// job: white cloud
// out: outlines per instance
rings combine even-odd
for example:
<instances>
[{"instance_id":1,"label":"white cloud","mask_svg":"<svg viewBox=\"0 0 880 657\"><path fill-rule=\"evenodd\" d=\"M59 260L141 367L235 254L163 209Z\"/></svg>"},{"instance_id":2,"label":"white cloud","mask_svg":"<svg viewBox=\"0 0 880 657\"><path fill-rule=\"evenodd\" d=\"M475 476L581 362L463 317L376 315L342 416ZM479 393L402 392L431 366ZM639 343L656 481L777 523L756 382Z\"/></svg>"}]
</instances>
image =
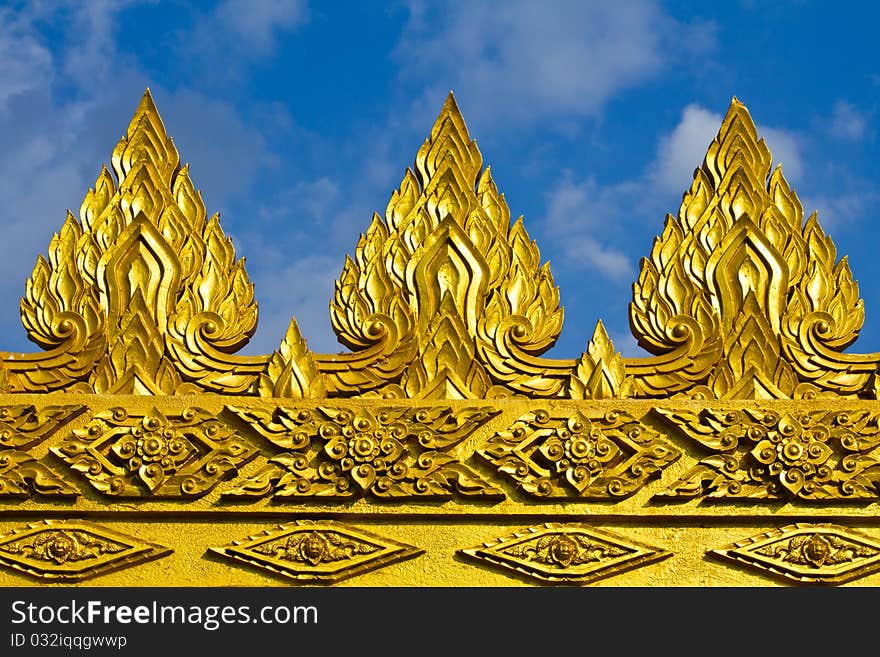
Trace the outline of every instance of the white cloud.
<instances>
[{"instance_id":1,"label":"white cloud","mask_svg":"<svg viewBox=\"0 0 880 657\"><path fill-rule=\"evenodd\" d=\"M595 235L598 229L607 229L609 220L621 217L621 203L634 195L629 184L603 188L592 178L577 183L567 176L558 185L547 194L547 209L544 221L548 235L562 250L566 259L564 264L570 268L585 268L594 269L610 279L619 280L633 274L632 262L623 252L597 239Z\"/></svg>"},{"instance_id":2,"label":"white cloud","mask_svg":"<svg viewBox=\"0 0 880 657\"><path fill-rule=\"evenodd\" d=\"M875 209L880 199L880 193L874 188L865 184L849 184L850 188L835 194L822 194L804 197L802 201L805 212L809 214L816 210L821 226L827 231L855 222L865 217Z\"/></svg>"},{"instance_id":3,"label":"white cloud","mask_svg":"<svg viewBox=\"0 0 880 657\"><path fill-rule=\"evenodd\" d=\"M711 28L703 24L694 27L674 22L656 3L645 0L611 3L556 0L551 7L528 0L513 0L503 3L479 2L447 2L428 10L421 4L411 4L411 16L395 55L409 77L441 79L440 87L453 88L459 97L466 100L471 117L492 117L493 121L531 122L547 116L589 116L597 113L612 96L656 75L674 55L689 47L711 48ZM428 97L437 97L439 88L428 89Z\"/></svg>"},{"instance_id":4,"label":"white cloud","mask_svg":"<svg viewBox=\"0 0 880 657\"><path fill-rule=\"evenodd\" d=\"M763 137L773 157L773 168L780 164L787 180L791 183L799 182L803 174L802 138L793 132L777 128L773 128L757 125L759 137Z\"/></svg>"},{"instance_id":5,"label":"white cloud","mask_svg":"<svg viewBox=\"0 0 880 657\"><path fill-rule=\"evenodd\" d=\"M261 285L254 291L260 305L258 331L242 353L269 353L278 347L286 332L292 315L296 318L301 332L311 350L320 353L334 353L344 349L336 340L331 328L329 316L329 305L334 293L334 283L343 266L337 259L323 255L308 255L300 258L289 258L281 265L261 274Z\"/></svg>"},{"instance_id":6,"label":"white cloud","mask_svg":"<svg viewBox=\"0 0 880 657\"><path fill-rule=\"evenodd\" d=\"M865 135L867 126L867 120L864 114L858 111L855 106L844 101L837 101L833 108L829 126L831 134L839 138L849 140L856 140L860 139Z\"/></svg>"},{"instance_id":7,"label":"white cloud","mask_svg":"<svg viewBox=\"0 0 880 657\"><path fill-rule=\"evenodd\" d=\"M281 38L286 34L294 31L307 22L309 13L306 0L222 0L213 7L193 3L195 10L192 17L192 27L176 31L177 45L180 55L186 58L191 68L190 72L199 78L202 83L208 82L219 88L242 81L247 65L253 61L267 58L274 53Z\"/></svg>"},{"instance_id":8,"label":"white cloud","mask_svg":"<svg viewBox=\"0 0 880 657\"><path fill-rule=\"evenodd\" d=\"M55 9L61 11L66 20L68 38L64 40L63 73L83 86L87 86L111 77L113 69L119 65L111 56L115 49L115 37L119 13L131 5L144 3L137 0L91 0L87 2L78 2L74 0L67 0L55 4ZM46 10L51 12L52 4L44 6Z\"/></svg>"},{"instance_id":9,"label":"white cloud","mask_svg":"<svg viewBox=\"0 0 880 657\"><path fill-rule=\"evenodd\" d=\"M48 49L32 34L29 16L14 12L10 9L1 9L0 14L0 108L4 107L9 98L43 87L47 81L52 79L52 56Z\"/></svg>"},{"instance_id":10,"label":"white cloud","mask_svg":"<svg viewBox=\"0 0 880 657\"><path fill-rule=\"evenodd\" d=\"M588 236L576 236L569 241L567 247L570 257L581 258L584 266L594 269L604 276L613 280L621 281L634 276L636 271L629 257L621 251L607 245L602 244L592 237Z\"/></svg>"},{"instance_id":11,"label":"white cloud","mask_svg":"<svg viewBox=\"0 0 880 657\"><path fill-rule=\"evenodd\" d=\"M700 166L710 143L716 135L723 119L722 115L710 111L696 104L690 104L683 110L681 120L669 134L660 137L654 162L648 169L648 175L655 188L666 194L682 194L691 184L694 170Z\"/></svg>"},{"instance_id":12,"label":"white cloud","mask_svg":"<svg viewBox=\"0 0 880 657\"><path fill-rule=\"evenodd\" d=\"M247 50L259 55L264 55L273 50L278 33L294 29L306 21L308 13L305 0L224 0L215 9L214 16L219 24L232 36L237 44L246 46Z\"/></svg>"},{"instance_id":13,"label":"white cloud","mask_svg":"<svg viewBox=\"0 0 880 657\"><path fill-rule=\"evenodd\" d=\"M314 227L331 222L335 217L341 197L340 185L325 176L314 180L303 180L281 190L272 198L271 203L260 207L261 218L267 222L288 220L291 224L304 225Z\"/></svg>"}]
</instances>

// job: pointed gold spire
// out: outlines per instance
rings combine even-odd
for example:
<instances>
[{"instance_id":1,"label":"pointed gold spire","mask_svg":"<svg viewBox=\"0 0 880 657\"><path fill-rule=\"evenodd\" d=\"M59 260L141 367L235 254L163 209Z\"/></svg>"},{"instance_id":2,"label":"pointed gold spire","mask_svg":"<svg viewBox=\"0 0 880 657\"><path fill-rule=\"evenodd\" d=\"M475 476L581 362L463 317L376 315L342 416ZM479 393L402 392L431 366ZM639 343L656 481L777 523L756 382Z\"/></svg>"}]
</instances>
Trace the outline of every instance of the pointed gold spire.
<instances>
[{"instance_id":1,"label":"pointed gold spire","mask_svg":"<svg viewBox=\"0 0 880 657\"><path fill-rule=\"evenodd\" d=\"M735 96L716 136L710 144L702 166L696 170L691 188L685 193L677 218L667 214L666 225L647 259L643 259L630 308L630 323L639 344L658 356L653 359L627 361L641 393L683 391L708 381L714 396L786 397L796 393L797 376L806 386L799 389L804 393L813 387L851 393L866 386L876 357L850 358L836 353L854 340L863 321L863 305L845 258L837 262L834 247L819 227L815 214L804 224L802 205L778 166L772 169L772 156L745 106ZM748 370L764 382L748 389L732 383ZM828 364L832 372L816 368L817 358ZM751 360L752 346L761 351L761 358Z\"/></svg>"},{"instance_id":2,"label":"pointed gold spire","mask_svg":"<svg viewBox=\"0 0 880 657\"><path fill-rule=\"evenodd\" d=\"M39 258L21 303L22 319L31 339L51 352L5 360L11 376L8 384L12 390L54 389L74 385L102 393L170 394L180 390L255 391L268 356L241 361L225 356L245 344L256 328L257 308L242 260L236 260L232 244L221 228L217 215L208 221L204 204L166 131L149 89L143 94L127 130L111 154L113 174L103 166L94 187L85 196L78 219L71 214L50 245L48 259Z\"/></svg>"},{"instance_id":3,"label":"pointed gold spire","mask_svg":"<svg viewBox=\"0 0 880 657\"><path fill-rule=\"evenodd\" d=\"M147 88L124 135L83 200L78 218L70 213L28 280L20 311L28 336L47 352L4 356L0 382L13 392L74 389L105 393L167 394L202 391L284 397L355 396L462 398L509 396L596 398L684 394L725 398L873 394L880 355L841 354L855 339L864 319L863 303L845 257L840 259L814 214L808 218L743 104L735 96L676 215L669 215L634 285L629 317L637 342L654 355L647 358L624 358L615 351L600 321L581 359L544 359L562 331L563 311L553 276L521 218L514 218L467 126L451 91L383 215L375 214L342 268L330 308L331 325L350 354L312 354L294 321L276 353L257 356L234 355L256 331L257 307L252 284L217 216L210 217Z\"/></svg>"},{"instance_id":4,"label":"pointed gold spire","mask_svg":"<svg viewBox=\"0 0 880 657\"><path fill-rule=\"evenodd\" d=\"M341 342L367 357L318 356L320 367L329 374L329 384L338 391L363 393L382 388L389 394L423 395L426 375L442 363L450 385L432 388L432 395L478 397L488 394L492 381L509 389L551 395L563 391L569 371L545 375L554 365L528 361L552 346L562 329L562 314L558 292L547 264L541 264L537 246L528 236L521 218L511 225L510 211L468 130L453 93L448 94L427 139L418 150L413 168L407 170L399 188L393 192L383 219L377 214L361 237L353 257L346 259L331 306L331 322ZM345 371L336 368L343 359L348 365ZM415 365L410 359L429 359Z\"/></svg>"},{"instance_id":5,"label":"pointed gold spire","mask_svg":"<svg viewBox=\"0 0 880 657\"><path fill-rule=\"evenodd\" d=\"M627 376L624 363L620 353L616 351L601 320L597 322L595 331L586 351L578 363L575 373L570 384L572 397L580 399L605 399L629 397L632 393L632 378Z\"/></svg>"}]
</instances>

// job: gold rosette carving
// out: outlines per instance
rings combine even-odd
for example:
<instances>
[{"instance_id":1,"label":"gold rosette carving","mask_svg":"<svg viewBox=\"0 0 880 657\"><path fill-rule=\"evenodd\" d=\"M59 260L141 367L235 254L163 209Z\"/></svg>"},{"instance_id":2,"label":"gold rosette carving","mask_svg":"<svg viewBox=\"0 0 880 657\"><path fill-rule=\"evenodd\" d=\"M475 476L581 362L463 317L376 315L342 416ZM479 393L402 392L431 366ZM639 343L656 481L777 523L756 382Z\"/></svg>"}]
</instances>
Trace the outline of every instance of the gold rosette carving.
<instances>
[{"instance_id":1,"label":"gold rosette carving","mask_svg":"<svg viewBox=\"0 0 880 657\"><path fill-rule=\"evenodd\" d=\"M288 450L271 458L262 469L224 494L228 498L257 498L269 495L276 499L295 498L347 499L366 495L378 499L446 499L456 496L484 499L503 498L504 494L463 463L452 450L482 424L500 412L492 408L466 408L454 410L447 407L417 408L391 407L374 409L353 406L305 408L278 407L273 412L230 406L228 410L277 447Z\"/></svg>"}]
</instances>

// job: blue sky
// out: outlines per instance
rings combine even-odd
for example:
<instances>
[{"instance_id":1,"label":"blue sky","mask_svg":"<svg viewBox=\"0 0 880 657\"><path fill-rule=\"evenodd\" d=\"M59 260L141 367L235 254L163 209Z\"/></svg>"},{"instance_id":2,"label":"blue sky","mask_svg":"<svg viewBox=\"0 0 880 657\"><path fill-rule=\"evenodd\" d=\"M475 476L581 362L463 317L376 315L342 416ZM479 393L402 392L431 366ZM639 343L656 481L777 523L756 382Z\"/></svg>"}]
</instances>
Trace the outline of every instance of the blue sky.
<instances>
[{"instance_id":1,"label":"blue sky","mask_svg":"<svg viewBox=\"0 0 880 657\"><path fill-rule=\"evenodd\" d=\"M222 0L215 2L48 1L7 3L0 8L0 287L0 349L32 351L18 318L18 302L34 263L70 209L75 213L124 130L147 85L210 213L220 211L222 224L246 262L260 306L260 328L245 353L266 353L276 348L294 314L313 351L340 351L330 328L328 309L335 279L375 210L382 213L451 89L514 217L521 216L555 275L566 314L565 328L552 356L578 357L600 317L625 355L640 354L628 332L627 309L640 258L647 255L668 211L674 214L733 96L745 103L791 184L849 260L866 305L866 325L851 351L880 351L880 265L876 208L880 195L880 48L875 34L880 12L872 3L580 1L398 2Z\"/></svg>"}]
</instances>

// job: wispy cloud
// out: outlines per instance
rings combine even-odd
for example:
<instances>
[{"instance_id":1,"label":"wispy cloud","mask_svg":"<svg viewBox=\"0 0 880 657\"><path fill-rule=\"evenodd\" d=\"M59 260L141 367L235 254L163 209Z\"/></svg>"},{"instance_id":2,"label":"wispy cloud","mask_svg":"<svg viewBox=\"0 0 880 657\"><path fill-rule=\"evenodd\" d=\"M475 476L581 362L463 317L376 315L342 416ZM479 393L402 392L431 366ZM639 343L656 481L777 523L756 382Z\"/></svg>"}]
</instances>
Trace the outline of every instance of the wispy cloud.
<instances>
[{"instance_id":1,"label":"wispy cloud","mask_svg":"<svg viewBox=\"0 0 880 657\"><path fill-rule=\"evenodd\" d=\"M191 24L177 31L177 48L180 54L186 58L192 68L190 75L209 80L218 87L236 84L244 79L248 66L255 61L268 59L275 52L282 38L292 33L308 22L309 12L306 0L222 0L214 5L194 4L189 7Z\"/></svg>"},{"instance_id":2,"label":"wispy cloud","mask_svg":"<svg viewBox=\"0 0 880 657\"><path fill-rule=\"evenodd\" d=\"M319 254L286 259L267 272L260 271L265 263L257 263L257 268L251 268L253 273L261 274L261 284L255 291L260 310L258 331L242 353L269 353L278 347L286 332L292 316L296 318L298 325L310 348L318 353L332 353L342 350L332 331L329 316L329 305L334 293L334 282L341 270L341 263L335 258Z\"/></svg>"},{"instance_id":3,"label":"wispy cloud","mask_svg":"<svg viewBox=\"0 0 880 657\"><path fill-rule=\"evenodd\" d=\"M839 100L834 105L830 119L829 128L832 135L841 139L850 140L858 140L865 136L868 123L866 115L858 110L855 106L845 101Z\"/></svg>"},{"instance_id":4,"label":"wispy cloud","mask_svg":"<svg viewBox=\"0 0 880 657\"><path fill-rule=\"evenodd\" d=\"M51 78L53 72L52 63L53 58L48 48L35 36L31 23L31 16L8 9L0 9L0 107L5 106L8 99L38 88Z\"/></svg>"},{"instance_id":5,"label":"wispy cloud","mask_svg":"<svg viewBox=\"0 0 880 657\"><path fill-rule=\"evenodd\" d=\"M610 217L619 218L623 210L622 205L634 196L630 183L602 188L593 178L575 182L569 174L546 195L547 207L544 223L547 236L561 249L566 260L561 265L573 269L593 269L609 279L620 280L632 275L633 267L631 260L625 253L599 239L598 234L603 233L607 236L609 232L604 230Z\"/></svg>"},{"instance_id":6,"label":"wispy cloud","mask_svg":"<svg viewBox=\"0 0 880 657\"><path fill-rule=\"evenodd\" d=\"M705 51L713 46L714 27L707 23L688 25L677 22L664 13L657 3L641 0L618 3L598 3L575 0L556 0L551 8L528 0L514 0L503 3L481 2L447 2L436 5L410 4L411 16L395 54L406 76L437 80L427 91L432 98L448 87L467 100L470 115L479 119L490 115L495 122L529 123L545 118L594 116L616 94L653 77L684 50L696 48Z\"/></svg>"},{"instance_id":7,"label":"wispy cloud","mask_svg":"<svg viewBox=\"0 0 880 657\"><path fill-rule=\"evenodd\" d=\"M680 121L670 133L663 135L659 138L654 162L648 167L646 177L652 187L666 195L681 194L692 183L694 170L700 166L709 144L717 133L723 117L697 104L690 104L684 108Z\"/></svg>"},{"instance_id":8,"label":"wispy cloud","mask_svg":"<svg viewBox=\"0 0 880 657\"><path fill-rule=\"evenodd\" d=\"M237 38L233 41L256 55L265 55L272 51L280 34L294 29L305 23L308 17L308 9L305 0L222 0L213 11L212 17L223 30Z\"/></svg>"}]
</instances>

